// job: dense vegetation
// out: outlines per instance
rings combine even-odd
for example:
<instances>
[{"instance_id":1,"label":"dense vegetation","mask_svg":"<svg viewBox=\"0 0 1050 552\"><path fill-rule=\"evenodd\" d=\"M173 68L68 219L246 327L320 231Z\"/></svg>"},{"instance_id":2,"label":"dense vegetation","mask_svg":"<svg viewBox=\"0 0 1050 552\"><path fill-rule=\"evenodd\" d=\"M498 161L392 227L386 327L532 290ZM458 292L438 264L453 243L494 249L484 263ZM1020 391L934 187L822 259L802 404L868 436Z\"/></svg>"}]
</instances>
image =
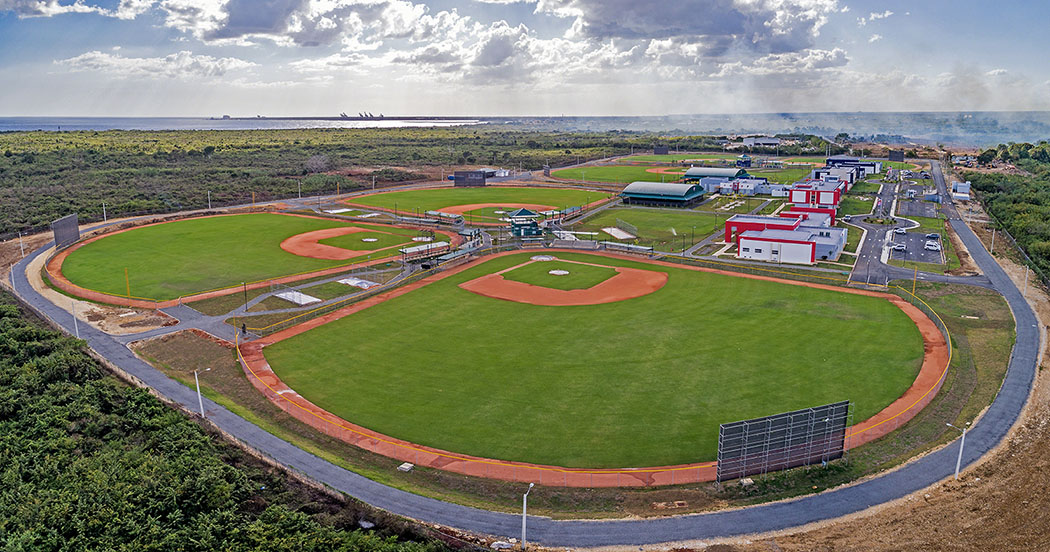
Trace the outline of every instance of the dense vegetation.
<instances>
[{"instance_id":1,"label":"dense vegetation","mask_svg":"<svg viewBox=\"0 0 1050 552\"><path fill-rule=\"evenodd\" d=\"M80 342L28 322L5 294L0 300L0 546L5 550L328 550L399 552L435 552L444 548L440 544L400 540L389 526L381 531L352 530L363 513L352 506L343 508L327 495L316 493L249 459L238 449L211 438L202 429L143 390L126 387L113 378L103 375L94 361L80 350ZM401 537L410 537L411 526L403 525Z\"/></svg>"},{"instance_id":2,"label":"dense vegetation","mask_svg":"<svg viewBox=\"0 0 1050 552\"><path fill-rule=\"evenodd\" d=\"M650 148L657 142L685 151L720 149L714 136L669 136L632 132L531 132L487 125L474 127L367 129L304 129L241 131L134 131L20 132L0 133L0 235L7 237L13 232L41 228L57 217L78 211L81 221L102 220L104 202L109 216L172 211L207 207L209 191L213 206L250 202L254 191L256 201L295 197L301 182L303 195L349 191L372 181L399 182L421 178L426 167L434 173L460 166L487 165L529 169L562 165ZM799 145L781 147L781 155L824 151L825 140L805 136Z\"/></svg>"},{"instance_id":3,"label":"dense vegetation","mask_svg":"<svg viewBox=\"0 0 1050 552\"><path fill-rule=\"evenodd\" d=\"M1050 144L1044 141L1034 145L1027 143L1003 145L984 151L978 158L986 164L995 160L1012 163L1030 174L1024 175L967 172L966 177L980 194L986 208L1010 233L1027 253L1045 280L1050 273Z\"/></svg>"}]
</instances>

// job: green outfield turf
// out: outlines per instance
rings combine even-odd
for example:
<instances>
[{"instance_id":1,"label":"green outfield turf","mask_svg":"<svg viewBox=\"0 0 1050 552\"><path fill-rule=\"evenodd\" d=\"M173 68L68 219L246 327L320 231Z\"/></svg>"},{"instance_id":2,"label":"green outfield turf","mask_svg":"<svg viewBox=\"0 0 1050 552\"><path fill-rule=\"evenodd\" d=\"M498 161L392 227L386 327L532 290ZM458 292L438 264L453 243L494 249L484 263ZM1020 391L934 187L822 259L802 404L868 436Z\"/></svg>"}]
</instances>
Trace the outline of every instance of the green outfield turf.
<instances>
[{"instance_id":1,"label":"green outfield turf","mask_svg":"<svg viewBox=\"0 0 1050 552\"><path fill-rule=\"evenodd\" d=\"M607 209L596 215L587 218L577 225L573 226L572 231L585 231L600 232L598 240L619 241L601 230L605 227L615 227L620 219L636 227L638 240L627 240L642 246L652 246L661 251L681 251L708 236L723 224L725 218L732 214L718 215L671 208L618 207Z\"/></svg>"},{"instance_id":2,"label":"green outfield turf","mask_svg":"<svg viewBox=\"0 0 1050 552\"><path fill-rule=\"evenodd\" d=\"M854 420L864 420L896 399L914 380L924 351L920 333L903 312L883 299L582 254L556 253L560 258L667 271L669 283L657 292L630 300L591 306L543 307L483 297L457 287L459 283L527 261L532 252L492 259L447 278L265 348L268 362L283 380L310 401L350 421L398 438L452 451L488 457L578 467L622 467L664 465L715 459L718 424L848 399L855 402Z\"/></svg>"},{"instance_id":3,"label":"green outfield turf","mask_svg":"<svg viewBox=\"0 0 1050 552\"><path fill-rule=\"evenodd\" d=\"M246 214L183 220L138 228L104 237L72 252L64 262L62 272L72 283L88 289L123 296L126 292L124 269L127 268L132 296L161 300L173 299L185 294L226 287L267 278L326 268L351 262L314 259L287 253L278 246L287 237L310 231L351 225L333 221L275 214Z\"/></svg>"},{"instance_id":4,"label":"green outfield turf","mask_svg":"<svg viewBox=\"0 0 1050 552\"><path fill-rule=\"evenodd\" d=\"M351 198L348 203L391 209L407 212L417 211L421 214L428 210L439 210L449 207L474 204L532 204L545 205L561 209L566 207L581 206L608 197L610 193L591 190L566 188L536 188L494 187L490 186L477 188L443 188L380 193Z\"/></svg>"},{"instance_id":5,"label":"green outfield turf","mask_svg":"<svg viewBox=\"0 0 1050 552\"><path fill-rule=\"evenodd\" d=\"M686 168L677 169L677 174L665 174L649 172L646 170L654 167L642 165L609 165L605 166L590 166L558 170L551 173L553 177L572 180L584 180L592 182L604 182L628 184L635 181L668 182L677 181L686 172ZM671 168L668 167L658 167L662 170Z\"/></svg>"},{"instance_id":6,"label":"green outfield turf","mask_svg":"<svg viewBox=\"0 0 1050 552\"><path fill-rule=\"evenodd\" d=\"M605 266L598 266L560 261L544 261L529 264L501 274L506 279L561 290L588 289L616 275L615 269ZM565 270L570 274L560 275L549 274L553 270Z\"/></svg>"},{"instance_id":7,"label":"green outfield turf","mask_svg":"<svg viewBox=\"0 0 1050 552\"><path fill-rule=\"evenodd\" d=\"M421 235L419 231L389 227L381 227L359 224L353 224L359 227L369 229L365 232L358 232L321 240L320 243L354 251L375 250L405 244L413 244L412 238ZM375 242L365 242L364 239L375 239Z\"/></svg>"},{"instance_id":8,"label":"green outfield turf","mask_svg":"<svg viewBox=\"0 0 1050 552\"><path fill-rule=\"evenodd\" d=\"M716 153L673 153L675 154L657 155L635 155L622 158L616 161L627 163L648 163L655 162L659 163L680 162L694 160L736 159L740 154L736 153L714 154Z\"/></svg>"}]
</instances>

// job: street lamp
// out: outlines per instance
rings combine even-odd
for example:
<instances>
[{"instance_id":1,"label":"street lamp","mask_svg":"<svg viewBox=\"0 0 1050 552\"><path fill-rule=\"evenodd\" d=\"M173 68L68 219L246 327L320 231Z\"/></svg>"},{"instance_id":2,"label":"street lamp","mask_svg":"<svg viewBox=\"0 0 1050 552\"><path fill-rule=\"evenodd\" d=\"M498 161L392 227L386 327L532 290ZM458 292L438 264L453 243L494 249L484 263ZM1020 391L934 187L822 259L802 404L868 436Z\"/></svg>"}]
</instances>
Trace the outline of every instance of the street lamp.
<instances>
[{"instance_id":1,"label":"street lamp","mask_svg":"<svg viewBox=\"0 0 1050 552\"><path fill-rule=\"evenodd\" d=\"M946 423L947 426L953 428L962 432L955 471L954 479L958 481L965 441L965 436L970 422L967 422L963 428L958 428L950 423Z\"/></svg>"},{"instance_id":2,"label":"street lamp","mask_svg":"<svg viewBox=\"0 0 1050 552\"><path fill-rule=\"evenodd\" d=\"M194 370L193 373L194 373L196 388L198 399L200 413L203 419L205 416L205 412L203 406L202 398L200 388L198 374L198 370ZM206 371L210 371L211 367L204 370Z\"/></svg>"},{"instance_id":3,"label":"street lamp","mask_svg":"<svg viewBox=\"0 0 1050 552\"><path fill-rule=\"evenodd\" d=\"M527 491L523 495L522 525L521 526L521 549L524 551L526 547L526 522L527 500L527 496L534 486L534 483L530 483Z\"/></svg>"}]
</instances>

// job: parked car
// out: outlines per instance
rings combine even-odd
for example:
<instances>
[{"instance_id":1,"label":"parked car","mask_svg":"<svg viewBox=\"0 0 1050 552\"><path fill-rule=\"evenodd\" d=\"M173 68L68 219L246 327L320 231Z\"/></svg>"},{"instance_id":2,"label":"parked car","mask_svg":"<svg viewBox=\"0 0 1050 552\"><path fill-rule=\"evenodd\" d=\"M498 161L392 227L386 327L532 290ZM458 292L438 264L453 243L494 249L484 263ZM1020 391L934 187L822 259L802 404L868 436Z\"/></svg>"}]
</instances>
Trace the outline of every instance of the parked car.
<instances>
[{"instance_id":1,"label":"parked car","mask_svg":"<svg viewBox=\"0 0 1050 552\"><path fill-rule=\"evenodd\" d=\"M940 251L941 249L940 245L936 242L931 241L927 241L924 246L924 250L935 251Z\"/></svg>"},{"instance_id":2,"label":"parked car","mask_svg":"<svg viewBox=\"0 0 1050 552\"><path fill-rule=\"evenodd\" d=\"M939 240L941 236L937 233L928 233L925 237L929 240Z\"/></svg>"},{"instance_id":3,"label":"parked car","mask_svg":"<svg viewBox=\"0 0 1050 552\"><path fill-rule=\"evenodd\" d=\"M852 215L844 215L843 217L843 221L848 222L850 222L852 217L850 216Z\"/></svg>"},{"instance_id":4,"label":"parked car","mask_svg":"<svg viewBox=\"0 0 1050 552\"><path fill-rule=\"evenodd\" d=\"M895 251L906 251L906 244L902 243L894 243L896 244L892 244L891 249Z\"/></svg>"},{"instance_id":5,"label":"parked car","mask_svg":"<svg viewBox=\"0 0 1050 552\"><path fill-rule=\"evenodd\" d=\"M930 179L931 177L929 173L925 171L924 171L920 173L920 177L923 179Z\"/></svg>"},{"instance_id":6,"label":"parked car","mask_svg":"<svg viewBox=\"0 0 1050 552\"><path fill-rule=\"evenodd\" d=\"M900 227L897 227L893 229L893 233L901 235L906 233L905 229Z\"/></svg>"}]
</instances>

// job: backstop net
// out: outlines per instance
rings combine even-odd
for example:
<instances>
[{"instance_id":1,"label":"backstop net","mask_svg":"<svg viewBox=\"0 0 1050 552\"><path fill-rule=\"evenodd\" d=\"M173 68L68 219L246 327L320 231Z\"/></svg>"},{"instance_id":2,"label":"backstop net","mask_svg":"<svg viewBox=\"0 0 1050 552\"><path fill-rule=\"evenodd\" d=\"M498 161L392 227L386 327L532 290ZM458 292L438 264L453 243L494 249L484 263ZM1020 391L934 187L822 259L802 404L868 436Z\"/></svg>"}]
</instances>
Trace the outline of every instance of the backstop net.
<instances>
[{"instance_id":1,"label":"backstop net","mask_svg":"<svg viewBox=\"0 0 1050 552\"><path fill-rule=\"evenodd\" d=\"M638 230L636 226L625 221L621 219L617 218L616 221L616 227L629 233L635 236L639 236Z\"/></svg>"}]
</instances>

